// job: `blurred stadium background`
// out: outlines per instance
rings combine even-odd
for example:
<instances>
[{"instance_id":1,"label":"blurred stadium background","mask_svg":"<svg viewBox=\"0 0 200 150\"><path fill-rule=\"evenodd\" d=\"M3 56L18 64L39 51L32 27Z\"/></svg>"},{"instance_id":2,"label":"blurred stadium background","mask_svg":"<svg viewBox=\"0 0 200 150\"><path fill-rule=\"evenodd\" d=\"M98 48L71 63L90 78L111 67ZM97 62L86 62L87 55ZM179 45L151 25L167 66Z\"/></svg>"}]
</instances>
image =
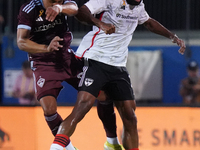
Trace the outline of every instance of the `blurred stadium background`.
<instances>
[{"instance_id":1,"label":"blurred stadium background","mask_svg":"<svg viewBox=\"0 0 200 150\"><path fill-rule=\"evenodd\" d=\"M187 76L186 67L188 61L195 60L200 64L200 0L143 0L147 11L151 17L155 19L186 41L187 48L186 52L183 56L178 53L178 47L169 40L149 32L143 26L139 26L133 36L133 39L129 47L129 55L127 67L129 70L135 93L138 106L137 111L141 141L140 145L142 150L165 150L169 149L174 150L195 150L200 149L200 132L198 115L200 105L183 105L179 92L180 80ZM11 97L10 93L17 71L21 70L21 65L24 60L28 60L26 52L20 51L16 44L17 15L20 7L26 0L0 0L0 13L3 17L4 21L0 26L0 38L1 44L0 63L1 79L0 90L1 94L0 103L0 129L2 128L9 132L13 138L10 143L5 143L4 148L0 147L0 150L9 150L28 149L35 150L43 148L51 142L52 138L43 119L41 108L33 107L7 107L10 106L19 106L17 99ZM58 99L59 109L64 117L71 111L71 107L62 107L65 106L73 106L76 99L76 91L63 82L64 88ZM72 43L72 47L75 51L81 39L92 27L81 24L72 17L69 20L69 25L74 37ZM97 116L93 116L90 119L80 124L74 138L75 145L80 145L80 150L83 145L87 147L89 145L77 140L83 136L92 136L92 134L87 135L89 129L98 128L99 131L103 131L100 121L95 122L98 126L93 126L87 122L93 122ZM20 135L28 133L30 125L34 125L33 131L33 137L29 139ZM101 143L105 141L105 135L99 132L93 139L100 139ZM14 121L19 129L23 125L25 128L23 133L16 130L12 124ZM80 7L87 0L75 0ZM45 144L40 141L47 136L51 137L50 141L47 139ZM123 126L119 122L118 127L119 136ZM25 114L24 123L20 125L21 116ZM27 146L22 143L23 139L28 141ZM16 140L20 136L22 139L21 141ZM92 148L98 150L103 148ZM41 140L37 139L39 135ZM90 147L84 149L93 149ZM16 116L12 117L14 113ZM32 142L32 148L30 145ZM20 147L22 144L24 147Z\"/></svg>"},{"instance_id":2,"label":"blurred stadium background","mask_svg":"<svg viewBox=\"0 0 200 150\"><path fill-rule=\"evenodd\" d=\"M142 26L138 26L129 48L130 50L130 57L128 63L128 68L130 72L138 104L146 105L153 104L173 104L178 105L182 103L182 100L178 92L180 80L186 76L186 65L189 60L193 59L199 62L198 54L200 42L200 8L199 10L200 1L196 0L163 0L159 1L155 0L144 0L145 7L150 16L158 21L166 27L175 33L181 38L185 40L187 45L187 50L184 56L182 56L177 52L178 48L175 44L172 44L170 40L155 34L149 32ZM20 6L27 0L0 0L0 13L4 18L4 22L0 26L0 37L2 45L1 56L1 88L2 96L0 100L2 105L8 105L17 104L17 100L9 96L9 93L11 89L13 80L17 73L14 71L21 69L21 62L27 59L27 54L17 49L16 40L17 17ZM69 25L75 39L72 42L72 47L75 51L79 43L84 34L88 32L91 28L90 26L85 26L72 17L69 17ZM69 93L73 93L69 95L67 92L62 92L58 101L61 105L66 104L73 105L76 95L76 91L75 91L63 83ZM87 0L76 0L79 7ZM155 61L151 61L150 57L153 57ZM156 87L153 89L150 87Z\"/></svg>"}]
</instances>

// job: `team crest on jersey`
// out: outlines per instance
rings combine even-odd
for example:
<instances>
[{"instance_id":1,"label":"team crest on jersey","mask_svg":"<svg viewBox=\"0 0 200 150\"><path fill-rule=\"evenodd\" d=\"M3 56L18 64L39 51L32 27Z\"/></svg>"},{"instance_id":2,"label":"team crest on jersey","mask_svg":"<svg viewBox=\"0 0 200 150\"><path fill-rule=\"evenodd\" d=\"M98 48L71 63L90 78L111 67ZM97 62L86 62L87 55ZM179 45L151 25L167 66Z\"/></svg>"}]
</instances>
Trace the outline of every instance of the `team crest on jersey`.
<instances>
[{"instance_id":1,"label":"team crest on jersey","mask_svg":"<svg viewBox=\"0 0 200 150\"><path fill-rule=\"evenodd\" d=\"M86 86L90 86L93 82L94 80L90 78L86 78L84 83L85 83Z\"/></svg>"},{"instance_id":2,"label":"team crest on jersey","mask_svg":"<svg viewBox=\"0 0 200 150\"><path fill-rule=\"evenodd\" d=\"M37 85L42 88L45 82L45 79L40 77L41 78L37 81Z\"/></svg>"},{"instance_id":3,"label":"team crest on jersey","mask_svg":"<svg viewBox=\"0 0 200 150\"><path fill-rule=\"evenodd\" d=\"M123 0L123 2L121 8L121 9L125 10L126 3L125 0Z\"/></svg>"}]
</instances>

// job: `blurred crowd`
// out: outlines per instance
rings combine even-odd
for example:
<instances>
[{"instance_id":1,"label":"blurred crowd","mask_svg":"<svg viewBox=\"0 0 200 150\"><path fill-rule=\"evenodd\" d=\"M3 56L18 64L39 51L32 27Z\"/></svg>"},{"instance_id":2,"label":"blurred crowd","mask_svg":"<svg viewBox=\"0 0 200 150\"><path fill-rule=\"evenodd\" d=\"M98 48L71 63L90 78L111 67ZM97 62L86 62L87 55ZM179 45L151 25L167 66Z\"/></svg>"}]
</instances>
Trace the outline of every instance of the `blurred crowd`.
<instances>
[{"instance_id":1,"label":"blurred crowd","mask_svg":"<svg viewBox=\"0 0 200 150\"><path fill-rule=\"evenodd\" d=\"M198 63L195 61L190 61L187 66L187 77L185 78L181 81L180 92L181 97L182 95L183 103L186 104L200 104L200 82L199 67Z\"/></svg>"}]
</instances>

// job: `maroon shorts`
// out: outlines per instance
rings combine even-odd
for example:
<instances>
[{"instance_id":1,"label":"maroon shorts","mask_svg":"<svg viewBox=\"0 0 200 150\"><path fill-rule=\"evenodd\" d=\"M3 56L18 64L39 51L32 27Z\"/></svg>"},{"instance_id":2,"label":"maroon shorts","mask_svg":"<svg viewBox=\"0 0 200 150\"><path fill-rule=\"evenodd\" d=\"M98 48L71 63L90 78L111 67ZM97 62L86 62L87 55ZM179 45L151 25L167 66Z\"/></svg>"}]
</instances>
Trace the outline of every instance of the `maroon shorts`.
<instances>
[{"instance_id":1,"label":"maroon shorts","mask_svg":"<svg viewBox=\"0 0 200 150\"><path fill-rule=\"evenodd\" d=\"M68 53L67 58L61 58L62 61L56 62L33 61L31 63L34 76L35 85L36 89L35 89L38 101L39 100L45 96L53 96L56 98L63 87L61 83L65 81L71 85L76 89L78 89L78 84L80 79L76 76L82 72L83 65L83 61L79 59L76 58L73 52L70 53Z\"/></svg>"}]
</instances>

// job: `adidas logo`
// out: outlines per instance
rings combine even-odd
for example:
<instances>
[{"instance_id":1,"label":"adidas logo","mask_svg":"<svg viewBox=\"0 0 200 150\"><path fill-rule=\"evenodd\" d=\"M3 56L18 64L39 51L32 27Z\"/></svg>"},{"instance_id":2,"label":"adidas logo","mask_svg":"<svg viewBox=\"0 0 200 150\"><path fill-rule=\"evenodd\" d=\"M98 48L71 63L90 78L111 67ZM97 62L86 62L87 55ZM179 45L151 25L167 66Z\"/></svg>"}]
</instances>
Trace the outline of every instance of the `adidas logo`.
<instances>
[{"instance_id":1,"label":"adidas logo","mask_svg":"<svg viewBox=\"0 0 200 150\"><path fill-rule=\"evenodd\" d=\"M39 17L35 20L38 21L43 21L42 17Z\"/></svg>"}]
</instances>

